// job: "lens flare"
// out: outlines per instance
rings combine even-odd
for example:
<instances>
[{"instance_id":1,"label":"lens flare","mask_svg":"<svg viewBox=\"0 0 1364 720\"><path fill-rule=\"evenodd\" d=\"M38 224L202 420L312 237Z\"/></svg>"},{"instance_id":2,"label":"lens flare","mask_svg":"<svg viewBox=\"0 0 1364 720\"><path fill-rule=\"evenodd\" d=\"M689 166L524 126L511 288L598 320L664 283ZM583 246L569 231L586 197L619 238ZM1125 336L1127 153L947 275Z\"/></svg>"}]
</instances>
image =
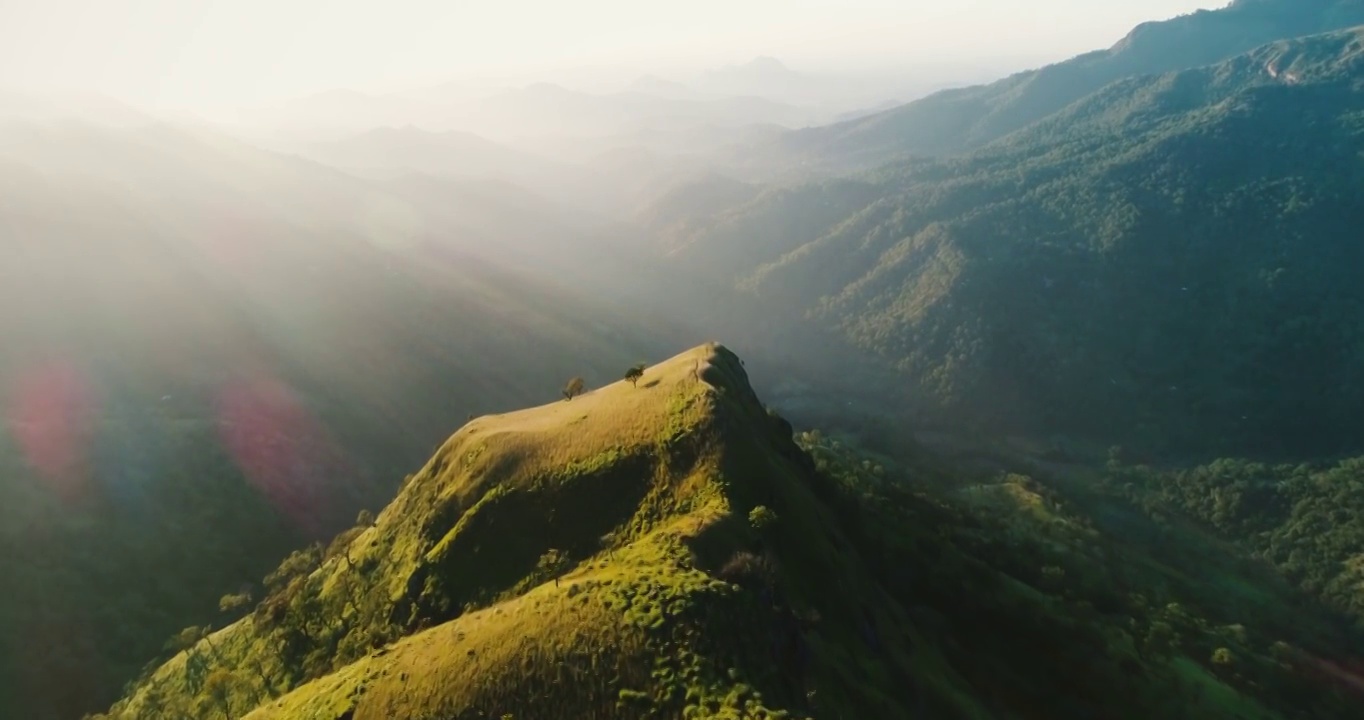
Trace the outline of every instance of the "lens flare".
<instances>
[{"instance_id":1,"label":"lens flare","mask_svg":"<svg viewBox=\"0 0 1364 720\"><path fill-rule=\"evenodd\" d=\"M328 474L334 467L334 447L322 426L312 416L292 388L271 376L233 380L222 388L218 397L218 418L221 442L249 482L282 512L308 531L315 531L326 515L324 487Z\"/></svg>"},{"instance_id":2,"label":"lens flare","mask_svg":"<svg viewBox=\"0 0 1364 720\"><path fill-rule=\"evenodd\" d=\"M155 509L146 502L148 490L158 478L174 474L175 465L168 461L168 448L173 439L168 435L173 431L148 411L148 404L167 404L152 398L121 398L106 389L101 404L107 416L117 416L118 422L102 424L91 443L92 467L91 482L120 512L141 514Z\"/></svg>"},{"instance_id":3,"label":"lens flare","mask_svg":"<svg viewBox=\"0 0 1364 720\"><path fill-rule=\"evenodd\" d=\"M1358 694L1364 694L1364 662L1354 661L1338 662L1316 658L1314 662L1319 670L1338 683Z\"/></svg>"},{"instance_id":4,"label":"lens flare","mask_svg":"<svg viewBox=\"0 0 1364 720\"><path fill-rule=\"evenodd\" d=\"M74 502L87 498L91 488L88 456L96 404L95 394L87 376L69 361L55 361L17 374L11 389L7 420L25 460L63 501Z\"/></svg>"}]
</instances>

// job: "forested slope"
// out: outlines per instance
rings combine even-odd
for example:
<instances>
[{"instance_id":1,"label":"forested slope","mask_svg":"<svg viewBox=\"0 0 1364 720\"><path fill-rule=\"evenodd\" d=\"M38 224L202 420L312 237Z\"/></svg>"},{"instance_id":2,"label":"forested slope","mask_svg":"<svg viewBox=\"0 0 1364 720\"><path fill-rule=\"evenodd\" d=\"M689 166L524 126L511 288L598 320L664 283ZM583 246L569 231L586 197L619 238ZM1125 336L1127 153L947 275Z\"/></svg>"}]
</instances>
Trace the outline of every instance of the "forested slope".
<instances>
[{"instance_id":1,"label":"forested slope","mask_svg":"<svg viewBox=\"0 0 1364 720\"><path fill-rule=\"evenodd\" d=\"M1364 67L1359 30L1279 42L1215 66L1120 81L1043 121L962 158L902 162L854 177L767 190L703 221L672 224L662 235L663 251L680 266L709 268L738 286L831 328L896 364L947 415L1032 433L1070 433L1168 451L1310 454L1359 448L1361 440L1350 421L1361 400L1361 291L1353 273L1364 258L1357 230L1364 218L1357 199L1364 187Z\"/></svg>"},{"instance_id":2,"label":"forested slope","mask_svg":"<svg viewBox=\"0 0 1364 720\"><path fill-rule=\"evenodd\" d=\"M1114 46L1035 70L1020 73L987 85L944 91L911 103L858 120L784 134L773 146L761 146L754 154L782 165L798 163L831 169L874 166L896 156L937 156L957 154L980 147L1041 120L1113 82L1131 77L1172 72L1221 62L1274 41L1343 29L1364 23L1364 4L1356 0L1237 0L1226 7L1140 25Z\"/></svg>"}]
</instances>

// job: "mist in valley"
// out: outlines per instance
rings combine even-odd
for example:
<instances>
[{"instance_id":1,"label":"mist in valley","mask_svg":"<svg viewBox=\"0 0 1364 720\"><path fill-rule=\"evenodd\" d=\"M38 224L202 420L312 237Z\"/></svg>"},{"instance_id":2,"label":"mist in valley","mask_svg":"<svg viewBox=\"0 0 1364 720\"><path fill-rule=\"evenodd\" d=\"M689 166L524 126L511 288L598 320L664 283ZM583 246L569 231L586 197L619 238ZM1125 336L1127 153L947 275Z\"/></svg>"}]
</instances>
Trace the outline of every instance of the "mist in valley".
<instances>
[{"instance_id":1,"label":"mist in valley","mask_svg":"<svg viewBox=\"0 0 1364 720\"><path fill-rule=\"evenodd\" d=\"M0 2L0 569L16 592L0 609L0 715L71 720L109 705L184 625L212 615L225 589L265 576L288 551L352 527L359 509L381 510L449 436L472 419L558 401L571 377L593 388L712 340L733 350L769 411L789 420L824 473L850 447L866 453L848 472L957 453L975 473L1030 467L1184 467L1225 457L1333 462L1363 451L1352 408L1363 395L1358 244L1341 240L1357 220L1360 41L1364 10L1351 0L1114 3L1049 2L698 2L670 9L629 3L217 2L59 0L40 7ZM1312 563L1278 545L1255 550L1296 582ZM1337 612L1359 612L1332 578L1303 581ZM1151 481L1170 503L1176 480ZM1234 526L1220 498L1214 526Z\"/></svg>"}]
</instances>

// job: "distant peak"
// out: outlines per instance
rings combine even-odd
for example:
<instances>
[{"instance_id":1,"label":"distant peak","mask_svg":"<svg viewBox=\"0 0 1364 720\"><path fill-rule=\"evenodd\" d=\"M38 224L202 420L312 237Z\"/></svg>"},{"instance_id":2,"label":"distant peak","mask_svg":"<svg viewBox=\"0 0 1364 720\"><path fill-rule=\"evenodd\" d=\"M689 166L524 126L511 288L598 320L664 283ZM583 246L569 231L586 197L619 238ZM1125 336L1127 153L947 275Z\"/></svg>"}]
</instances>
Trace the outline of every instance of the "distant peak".
<instances>
[{"instance_id":1,"label":"distant peak","mask_svg":"<svg viewBox=\"0 0 1364 720\"><path fill-rule=\"evenodd\" d=\"M785 64L775 57L767 56L758 56L745 63L727 65L711 72L717 74L732 74L736 73L750 75L788 75L793 73Z\"/></svg>"},{"instance_id":2,"label":"distant peak","mask_svg":"<svg viewBox=\"0 0 1364 720\"><path fill-rule=\"evenodd\" d=\"M680 82L652 74L646 74L635 79L632 84L637 85L683 85Z\"/></svg>"},{"instance_id":3,"label":"distant peak","mask_svg":"<svg viewBox=\"0 0 1364 720\"><path fill-rule=\"evenodd\" d=\"M673 92L681 92L689 90L684 83L651 74L647 74L639 77L629 84L628 89L639 91L650 91L657 90Z\"/></svg>"},{"instance_id":4,"label":"distant peak","mask_svg":"<svg viewBox=\"0 0 1364 720\"><path fill-rule=\"evenodd\" d=\"M747 67L758 69L771 70L787 70L788 68L779 59L769 56L759 56L747 63Z\"/></svg>"}]
</instances>

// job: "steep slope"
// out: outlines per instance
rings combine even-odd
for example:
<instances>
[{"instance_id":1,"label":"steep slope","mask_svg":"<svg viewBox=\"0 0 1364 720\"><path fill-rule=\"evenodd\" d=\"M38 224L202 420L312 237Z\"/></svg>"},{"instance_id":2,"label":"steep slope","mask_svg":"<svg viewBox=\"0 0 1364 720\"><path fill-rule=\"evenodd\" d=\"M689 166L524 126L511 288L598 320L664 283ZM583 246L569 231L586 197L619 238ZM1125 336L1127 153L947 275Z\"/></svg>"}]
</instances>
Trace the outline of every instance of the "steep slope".
<instances>
[{"instance_id":1,"label":"steep slope","mask_svg":"<svg viewBox=\"0 0 1364 720\"><path fill-rule=\"evenodd\" d=\"M840 522L821 498L820 483L785 423L767 414L748 384L741 361L726 349L711 344L646 369L637 387L623 381L553 405L475 420L450 439L374 521L338 538L325 553L296 554L267 580L268 591L252 615L192 646L140 681L109 717L145 717L153 713L263 718L666 717L907 716L911 709L944 717L984 717L934 650L916 641L917 632L848 547Z\"/></svg>"},{"instance_id":2,"label":"steep slope","mask_svg":"<svg viewBox=\"0 0 1364 720\"><path fill-rule=\"evenodd\" d=\"M1128 77L1165 73L1217 63L1271 42L1364 24L1364 3L1357 0L1237 0L1224 8L1141 25L1110 49L1082 55L1068 61L1018 74L988 85L944 91L918 101L868 117L824 127L795 131L781 138L781 149L764 149L794 161L834 168L867 167L901 155L950 155L979 147L1049 116L1110 83Z\"/></svg>"},{"instance_id":3,"label":"steep slope","mask_svg":"<svg viewBox=\"0 0 1364 720\"><path fill-rule=\"evenodd\" d=\"M671 326L635 308L629 315L507 266L486 239L504 219L508 241L530 218L485 203L478 234L440 214L475 191L456 188L428 202L411 188L362 181L310 164L159 126L120 130L37 123L0 129L0 335L0 516L0 550L13 583L0 600L0 634L26 648L0 651L0 673L18 684L0 693L0 716L67 720L111 701L171 631L213 616L222 590L260 576L286 549L344 528L360 509L389 499L396 480L467 415L523 405L554 394L569 376L615 370L652 354Z\"/></svg>"},{"instance_id":4,"label":"steep slope","mask_svg":"<svg viewBox=\"0 0 1364 720\"><path fill-rule=\"evenodd\" d=\"M1030 128L958 160L902 163L854 178L771 189L664 238L660 251L692 267L707 267L760 297L840 329L857 344L899 364L940 408L1001 427L1041 434L1067 432L1089 439L1162 449L1303 455L1360 448L1351 416L1361 397L1358 309L1362 299L1350 271L1363 259L1357 238L1364 144L1361 33L1355 30L1275 43L1217 66L1119 82Z\"/></svg>"},{"instance_id":5,"label":"steep slope","mask_svg":"<svg viewBox=\"0 0 1364 720\"><path fill-rule=\"evenodd\" d=\"M860 497L852 542L873 563L889 592L911 607L929 642L937 645L998 715L1043 718L1348 718L1356 714L1362 693L1359 625L1319 603L1321 586L1278 575L1255 555L1212 536L1171 507L1147 510L1124 499L1141 481L1114 459L1104 467L1044 460L1025 444L964 433L952 441L924 438L940 452L904 451L904 445L873 454L854 436L805 432L796 436L821 471ZM1216 491L1219 521L1271 510L1258 504L1264 488L1247 489L1242 464L1221 462L1196 474L1230 481ZM1347 523L1325 543L1318 534L1299 535L1294 561L1347 577L1323 556L1343 550L1357 529ZM1311 489L1293 483L1318 501L1351 496L1355 482L1337 485L1350 470L1343 467ZM1320 511L1313 507L1298 520L1309 524ZM1258 546L1265 539L1255 529L1246 533ZM1288 550L1279 536L1276 552Z\"/></svg>"},{"instance_id":6,"label":"steep slope","mask_svg":"<svg viewBox=\"0 0 1364 720\"><path fill-rule=\"evenodd\" d=\"M815 433L797 433L757 402L738 357L710 344L644 370L636 385L622 381L549 406L475 419L450 439L377 518L367 517L329 544L293 554L272 573L255 601L239 595L224 599L231 613L252 612L218 633L182 632L163 666L150 669L102 720L149 717L285 719L763 717L1218 718L1347 718L1358 706L1348 686L1314 671L1314 665L1353 662L1358 634L1255 563L1175 520L1148 521L1078 467L1029 476L977 472L899 447L891 459ZM1006 467L1028 462L999 455Z\"/></svg>"}]
</instances>

